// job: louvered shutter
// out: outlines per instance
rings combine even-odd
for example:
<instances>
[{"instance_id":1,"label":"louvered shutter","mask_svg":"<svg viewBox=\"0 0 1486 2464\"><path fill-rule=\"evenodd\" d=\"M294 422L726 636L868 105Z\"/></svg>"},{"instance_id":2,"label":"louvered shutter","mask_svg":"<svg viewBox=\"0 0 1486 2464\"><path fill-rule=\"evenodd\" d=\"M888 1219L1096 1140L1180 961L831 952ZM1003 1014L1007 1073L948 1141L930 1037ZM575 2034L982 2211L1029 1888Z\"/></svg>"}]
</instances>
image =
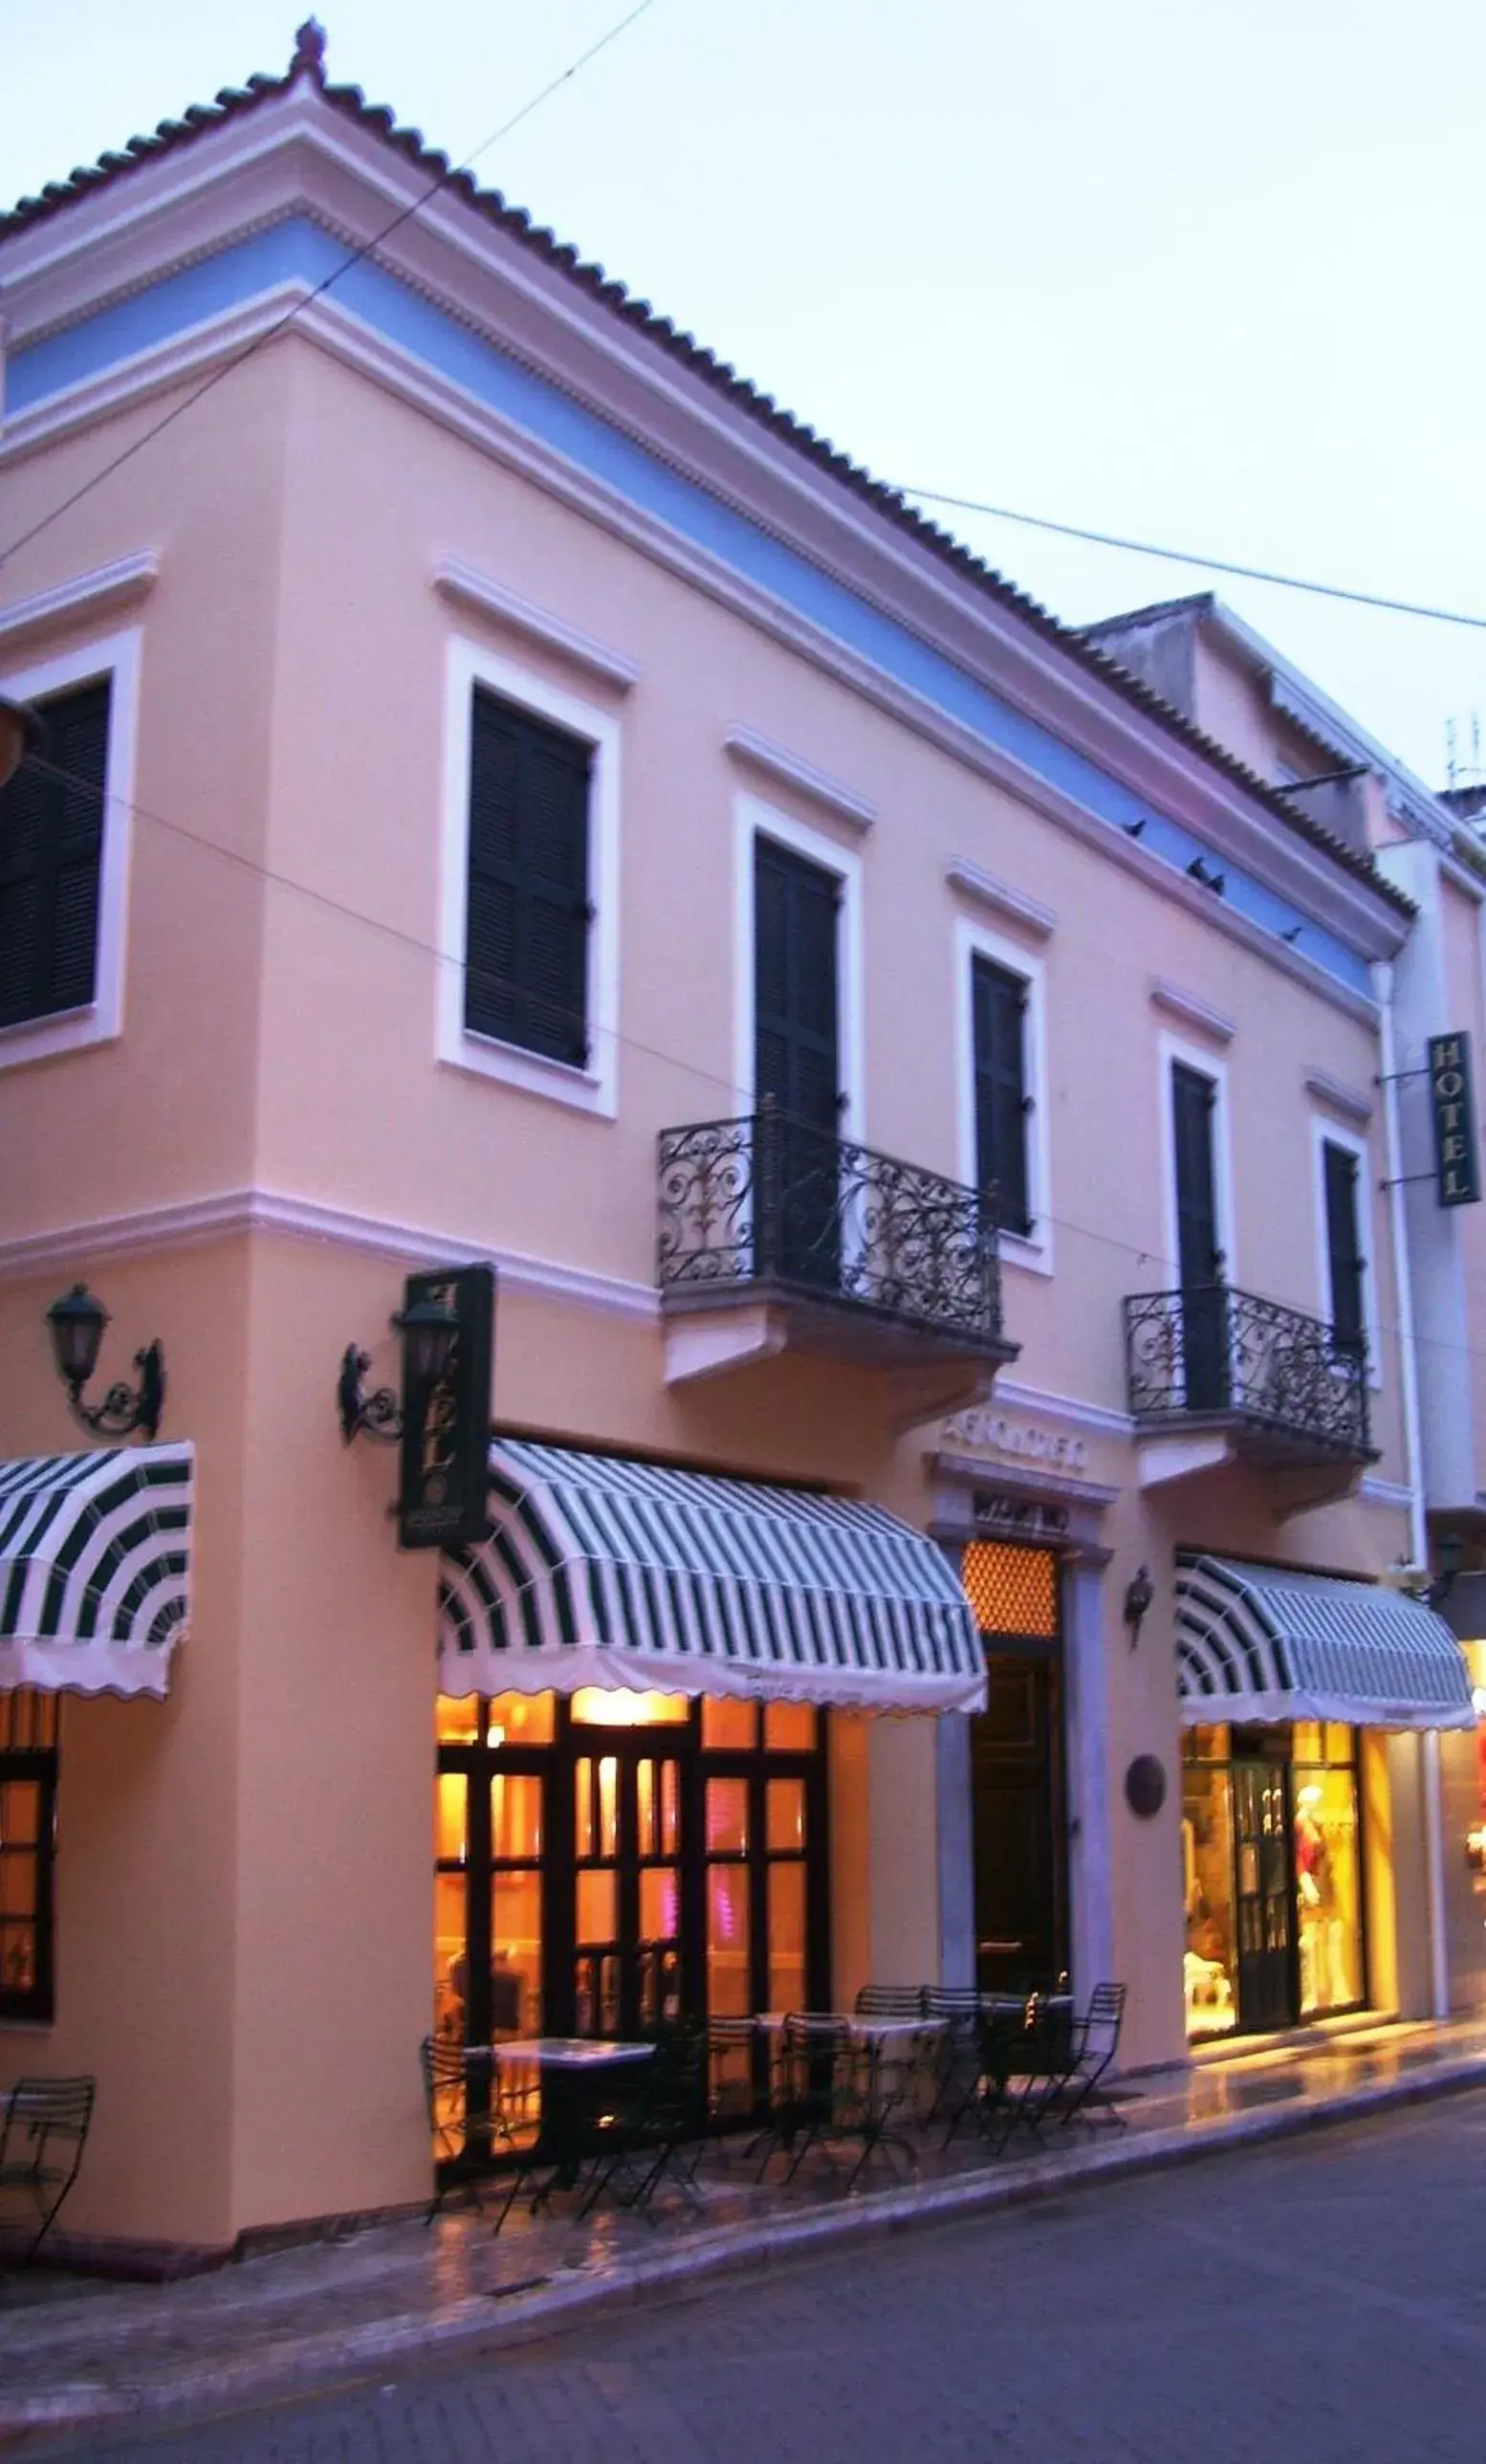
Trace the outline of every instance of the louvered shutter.
<instances>
[{"instance_id":1,"label":"louvered shutter","mask_svg":"<svg viewBox=\"0 0 1486 2464\"><path fill-rule=\"evenodd\" d=\"M1034 1229L1030 1209L1028 1149L1028 1102L1025 1079L1025 1023L1029 991L1025 979L979 956L972 959L973 1051L977 1176L981 1188L994 1183L998 1193L998 1218L1004 1229L1025 1236Z\"/></svg>"},{"instance_id":2,"label":"louvered shutter","mask_svg":"<svg viewBox=\"0 0 1486 2464\"><path fill-rule=\"evenodd\" d=\"M472 709L465 1016L468 1028L579 1067L588 1060L587 952L592 912L587 890L591 747L477 689Z\"/></svg>"},{"instance_id":3,"label":"louvered shutter","mask_svg":"<svg viewBox=\"0 0 1486 2464\"><path fill-rule=\"evenodd\" d=\"M840 1125L837 936L839 890L834 875L762 837L755 844L755 1080L758 1096L772 1095L783 1111L835 1138Z\"/></svg>"},{"instance_id":4,"label":"louvered shutter","mask_svg":"<svg viewBox=\"0 0 1486 2464\"><path fill-rule=\"evenodd\" d=\"M89 1005L96 998L97 950L110 692L106 679L43 705L45 737L38 759L25 761L0 795L0 1025L11 1025Z\"/></svg>"},{"instance_id":5,"label":"louvered shutter","mask_svg":"<svg viewBox=\"0 0 1486 2464\"><path fill-rule=\"evenodd\" d=\"M1366 1337L1363 1278L1365 1270L1359 1225L1359 1167L1355 1154L1328 1140L1323 1145L1324 1198L1333 1334L1338 1349L1356 1353L1364 1350Z\"/></svg>"}]
</instances>

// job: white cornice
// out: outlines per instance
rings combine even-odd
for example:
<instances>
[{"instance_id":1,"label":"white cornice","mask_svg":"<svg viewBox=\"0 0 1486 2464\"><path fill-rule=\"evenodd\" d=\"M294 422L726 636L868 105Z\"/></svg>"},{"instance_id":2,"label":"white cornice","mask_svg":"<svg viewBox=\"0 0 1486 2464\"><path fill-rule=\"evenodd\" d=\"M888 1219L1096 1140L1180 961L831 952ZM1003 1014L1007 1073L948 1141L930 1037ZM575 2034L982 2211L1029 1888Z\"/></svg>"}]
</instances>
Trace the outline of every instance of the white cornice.
<instances>
[{"instance_id":1,"label":"white cornice","mask_svg":"<svg viewBox=\"0 0 1486 2464\"><path fill-rule=\"evenodd\" d=\"M379 246L378 256L405 281L546 377L935 647L975 678L1063 737L1234 863L1255 873L1371 958L1390 955L1405 938L1404 923L1372 890L1287 829L1238 784L1008 605L1003 605L768 429L759 419L456 196L435 197ZM229 245L228 209L261 215L276 181L281 211L305 210L364 241L385 228L387 206L412 203L426 187L426 173L300 89L100 193L8 244L4 267L22 333L44 305L29 289L54 289L64 258L76 274L97 251L94 293L127 275L116 238L128 219L136 254L152 255L157 275L171 215L199 253L204 221Z\"/></svg>"},{"instance_id":2,"label":"white cornice","mask_svg":"<svg viewBox=\"0 0 1486 2464\"><path fill-rule=\"evenodd\" d=\"M1040 942L1049 939L1057 926L1056 912L1033 898L996 879L967 859L955 857L946 867L946 879L950 887L1006 923Z\"/></svg>"},{"instance_id":3,"label":"white cornice","mask_svg":"<svg viewBox=\"0 0 1486 2464\"><path fill-rule=\"evenodd\" d=\"M1306 1092L1318 1103L1350 1125L1365 1130L1373 1118L1375 1101L1372 1092L1351 1088L1322 1069L1313 1068L1306 1072L1303 1083Z\"/></svg>"},{"instance_id":4,"label":"white cornice","mask_svg":"<svg viewBox=\"0 0 1486 2464\"><path fill-rule=\"evenodd\" d=\"M1167 979L1158 977L1150 980L1147 993L1151 1003L1165 1014L1220 1045L1231 1044L1236 1031L1236 1022L1189 991Z\"/></svg>"},{"instance_id":5,"label":"white cornice","mask_svg":"<svg viewBox=\"0 0 1486 2464\"><path fill-rule=\"evenodd\" d=\"M639 663L535 605L453 557L440 561L433 574L434 586L463 609L470 610L506 627L602 682L622 692L633 686L640 674Z\"/></svg>"},{"instance_id":6,"label":"white cornice","mask_svg":"<svg viewBox=\"0 0 1486 2464\"><path fill-rule=\"evenodd\" d=\"M407 1268L430 1267L455 1257L487 1259L494 1264L506 1291L582 1307L634 1320L659 1322L659 1301L652 1287L519 1253L492 1249L482 1237L438 1230L259 1188L246 1188L69 1224L0 1242L0 1281L14 1282L106 1259L184 1247L263 1232L380 1256Z\"/></svg>"},{"instance_id":7,"label":"white cornice","mask_svg":"<svg viewBox=\"0 0 1486 2464\"><path fill-rule=\"evenodd\" d=\"M1038 1389L1008 1378L1004 1375L996 1377L995 1404L1026 1411L1038 1418L1061 1421L1113 1437L1129 1438L1135 1434L1136 1424L1129 1413Z\"/></svg>"},{"instance_id":8,"label":"white cornice","mask_svg":"<svg viewBox=\"0 0 1486 2464\"><path fill-rule=\"evenodd\" d=\"M147 592L159 576L162 559L158 549L141 551L77 576L62 583L0 605L0 648L8 649L58 626L90 621L115 611Z\"/></svg>"},{"instance_id":9,"label":"white cornice","mask_svg":"<svg viewBox=\"0 0 1486 2464\"><path fill-rule=\"evenodd\" d=\"M861 835L866 832L877 819L877 807L870 801L797 756L744 726L732 726L725 733L724 745L731 756L753 766L773 781L794 790Z\"/></svg>"}]
</instances>

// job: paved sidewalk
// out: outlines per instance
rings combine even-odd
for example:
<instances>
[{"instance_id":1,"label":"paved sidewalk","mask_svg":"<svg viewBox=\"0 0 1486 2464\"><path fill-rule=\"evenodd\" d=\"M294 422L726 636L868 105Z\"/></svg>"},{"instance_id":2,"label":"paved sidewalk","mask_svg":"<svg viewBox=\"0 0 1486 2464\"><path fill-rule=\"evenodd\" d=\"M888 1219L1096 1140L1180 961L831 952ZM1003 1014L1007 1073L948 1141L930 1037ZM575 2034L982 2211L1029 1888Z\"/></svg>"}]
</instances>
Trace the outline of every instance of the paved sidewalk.
<instances>
[{"instance_id":1,"label":"paved sidewalk","mask_svg":"<svg viewBox=\"0 0 1486 2464\"><path fill-rule=\"evenodd\" d=\"M37 2273L0 2280L0 2438L176 2416L514 2344L599 2320L640 2299L681 2299L724 2277L923 2224L968 2218L990 2210L1486 2083L1486 2026L1392 2029L1237 2057L1125 2083L1129 2128L1056 2131L1047 2152L998 2158L962 2140L947 2158L928 2146L916 2178L876 2167L867 2188L843 2197L823 2167L805 2171L791 2189L754 2183L742 2164L710 2156L700 2176L701 2215L667 2200L656 2222L606 2210L588 2223L516 2215L499 2238L469 2211L369 2230L350 2239L255 2258L167 2286L106 2285Z\"/></svg>"}]
</instances>

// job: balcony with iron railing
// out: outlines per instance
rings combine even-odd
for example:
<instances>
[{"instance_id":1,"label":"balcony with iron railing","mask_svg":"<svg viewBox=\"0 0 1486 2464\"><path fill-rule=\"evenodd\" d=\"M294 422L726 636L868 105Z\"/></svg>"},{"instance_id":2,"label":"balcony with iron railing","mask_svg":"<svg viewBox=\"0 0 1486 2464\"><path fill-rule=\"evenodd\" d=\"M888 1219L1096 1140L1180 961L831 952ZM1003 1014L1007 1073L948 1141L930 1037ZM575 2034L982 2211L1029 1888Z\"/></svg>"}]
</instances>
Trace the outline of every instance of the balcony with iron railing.
<instances>
[{"instance_id":1,"label":"balcony with iron railing","mask_svg":"<svg viewBox=\"0 0 1486 2464\"><path fill-rule=\"evenodd\" d=\"M1298 1503L1318 1503L1350 1489L1363 1466L1377 1458L1370 1438L1366 1346L1339 1338L1325 1320L1217 1282L1183 1289L1126 1297L1124 1306L1127 1400L1142 1446L1142 1485L1235 1463L1290 1479Z\"/></svg>"},{"instance_id":2,"label":"balcony with iron railing","mask_svg":"<svg viewBox=\"0 0 1486 2464\"><path fill-rule=\"evenodd\" d=\"M888 1417L904 1427L985 1397L997 1369L1017 1354L1004 1331L994 1198L799 1121L767 1104L746 1117L669 1128L660 1135L658 1283L667 1329L667 1381L677 1384L736 1369L786 1351L836 1355L884 1372L889 1383Z\"/></svg>"}]
</instances>

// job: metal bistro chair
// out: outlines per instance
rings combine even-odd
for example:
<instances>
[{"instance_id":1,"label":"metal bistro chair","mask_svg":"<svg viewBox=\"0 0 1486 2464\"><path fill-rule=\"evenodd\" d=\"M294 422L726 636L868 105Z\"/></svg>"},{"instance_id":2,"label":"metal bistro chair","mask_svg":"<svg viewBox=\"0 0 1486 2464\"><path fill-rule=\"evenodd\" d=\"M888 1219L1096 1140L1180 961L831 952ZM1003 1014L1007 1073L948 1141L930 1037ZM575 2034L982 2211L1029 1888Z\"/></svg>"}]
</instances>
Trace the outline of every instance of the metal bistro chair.
<instances>
[{"instance_id":1,"label":"metal bistro chair","mask_svg":"<svg viewBox=\"0 0 1486 2464\"><path fill-rule=\"evenodd\" d=\"M1086 2108L1091 2104L1101 2080L1113 2063L1118 2050L1127 1990L1124 1983L1102 1982L1093 1989L1088 2008L1074 2020L1073 2065L1066 2082L1060 2109L1060 2122L1066 2123L1079 2117L1088 2120ZM1100 2112L1117 2128L1126 2128L1125 2117L1111 2101L1100 2101Z\"/></svg>"},{"instance_id":2,"label":"metal bistro chair","mask_svg":"<svg viewBox=\"0 0 1486 2464\"><path fill-rule=\"evenodd\" d=\"M619 2094L613 2118L600 2125L589 2182L577 2212L581 2219L607 2194L620 2206L639 2209L653 2228L652 2200L665 2179L671 2178L695 2211L702 2204L692 2179L708 2122L709 2036L705 2025L675 2020L658 2034L655 2055L632 2089Z\"/></svg>"},{"instance_id":3,"label":"metal bistro chair","mask_svg":"<svg viewBox=\"0 0 1486 2464\"><path fill-rule=\"evenodd\" d=\"M499 2102L492 2057L487 2046L468 2046L430 2035L422 2040L420 2054L429 2132L435 2151L435 2189L424 2221L429 2226L453 2189L465 2189L478 2211L483 2212L483 2202L472 2164L492 2162L498 2148L503 2155L515 2153L515 2141ZM476 2067L487 2072L489 2100L485 2110L470 2112L469 2092L471 2073Z\"/></svg>"},{"instance_id":4,"label":"metal bistro chair","mask_svg":"<svg viewBox=\"0 0 1486 2464\"><path fill-rule=\"evenodd\" d=\"M783 2044L762 2176L775 2147L784 2146L791 2155L783 2179L790 2184L812 2147L841 2142L856 2145L860 2151L843 2186L849 2191L877 2149L897 2145L915 2162L911 2144L891 2125L904 2098L902 2083L891 2065L883 2065L871 2048L855 2040L848 2027L827 2014L793 2014L786 2016Z\"/></svg>"},{"instance_id":5,"label":"metal bistro chair","mask_svg":"<svg viewBox=\"0 0 1486 2464\"><path fill-rule=\"evenodd\" d=\"M22 2078L8 2091L0 2123L0 2192L24 2194L33 2201L41 2222L24 2255L27 2264L33 2258L78 2174L91 2123L97 2082L91 2076L65 2078Z\"/></svg>"},{"instance_id":6,"label":"metal bistro chair","mask_svg":"<svg viewBox=\"0 0 1486 2464\"><path fill-rule=\"evenodd\" d=\"M1076 2063L1077 2025L1071 2007L1052 2006L1045 1997L1033 1997L1019 2015L1014 2011L994 2013L982 2020L979 2031L983 2079L982 2109L985 2119L999 2110L1004 2122L998 2148L1004 2147L1016 2125L1024 2124L1036 2139L1063 2099Z\"/></svg>"},{"instance_id":7,"label":"metal bistro chair","mask_svg":"<svg viewBox=\"0 0 1486 2464\"><path fill-rule=\"evenodd\" d=\"M941 2032L932 2049L934 2088L925 2119L929 2123L947 2123L945 2146L981 2096L982 2075L977 2031L982 2013L982 1997L975 1988L929 1987L924 1991L925 2015L941 2024Z\"/></svg>"},{"instance_id":8,"label":"metal bistro chair","mask_svg":"<svg viewBox=\"0 0 1486 2464\"><path fill-rule=\"evenodd\" d=\"M879 2054L880 2064L893 2072L899 2092L919 2110L931 2110L939 2090L935 2059L939 2031L929 2026L928 1988L867 1983L858 1990L853 2006L856 2017L896 2023L924 2022L924 2029L902 2052Z\"/></svg>"}]
</instances>

